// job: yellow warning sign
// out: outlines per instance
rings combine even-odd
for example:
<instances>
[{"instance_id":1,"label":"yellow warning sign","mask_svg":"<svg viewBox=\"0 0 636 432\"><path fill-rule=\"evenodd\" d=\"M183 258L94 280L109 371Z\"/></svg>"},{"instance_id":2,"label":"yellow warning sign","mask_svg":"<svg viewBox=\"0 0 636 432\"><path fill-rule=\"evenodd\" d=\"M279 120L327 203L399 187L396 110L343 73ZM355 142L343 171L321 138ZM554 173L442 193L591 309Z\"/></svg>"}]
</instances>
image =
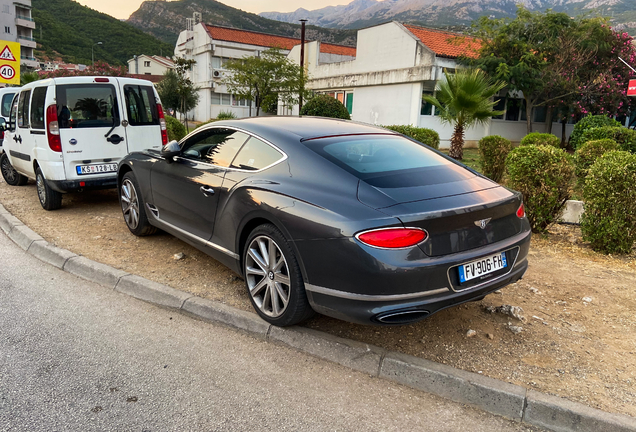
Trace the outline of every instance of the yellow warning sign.
<instances>
[{"instance_id":1,"label":"yellow warning sign","mask_svg":"<svg viewBox=\"0 0 636 432\"><path fill-rule=\"evenodd\" d=\"M14 84L19 85L20 83L20 45L18 42L2 41L0 39L0 83Z\"/></svg>"}]
</instances>

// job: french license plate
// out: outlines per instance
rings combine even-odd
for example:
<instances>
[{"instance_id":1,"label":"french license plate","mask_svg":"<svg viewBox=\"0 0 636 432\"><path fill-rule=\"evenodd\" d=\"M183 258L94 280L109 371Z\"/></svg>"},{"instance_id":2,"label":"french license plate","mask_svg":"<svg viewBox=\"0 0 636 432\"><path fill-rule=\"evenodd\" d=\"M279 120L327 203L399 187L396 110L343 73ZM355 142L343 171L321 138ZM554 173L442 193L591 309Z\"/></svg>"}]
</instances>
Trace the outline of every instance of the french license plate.
<instances>
[{"instance_id":1,"label":"french license plate","mask_svg":"<svg viewBox=\"0 0 636 432\"><path fill-rule=\"evenodd\" d=\"M481 258L475 261L462 265L458 267L460 283L464 283L465 282L507 267L507 264L505 252L504 252Z\"/></svg>"},{"instance_id":2,"label":"french license plate","mask_svg":"<svg viewBox=\"0 0 636 432\"><path fill-rule=\"evenodd\" d=\"M117 166L116 162L111 164L84 165L76 166L77 175L94 174L115 172L117 171Z\"/></svg>"}]
</instances>

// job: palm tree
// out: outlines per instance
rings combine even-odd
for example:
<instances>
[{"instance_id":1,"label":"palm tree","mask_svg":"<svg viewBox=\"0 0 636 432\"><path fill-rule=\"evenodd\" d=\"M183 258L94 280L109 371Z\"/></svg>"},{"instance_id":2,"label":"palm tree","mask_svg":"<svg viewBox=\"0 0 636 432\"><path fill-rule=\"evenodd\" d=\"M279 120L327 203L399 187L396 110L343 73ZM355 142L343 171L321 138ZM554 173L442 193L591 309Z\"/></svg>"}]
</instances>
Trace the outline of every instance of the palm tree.
<instances>
[{"instance_id":1,"label":"palm tree","mask_svg":"<svg viewBox=\"0 0 636 432\"><path fill-rule=\"evenodd\" d=\"M425 101L434 105L442 121L454 125L454 132L452 136L449 156L457 160L462 160L463 156L464 134L466 129L476 124L485 124L491 117L503 114L503 111L492 111L496 102L491 99L506 85L500 81L493 83L481 69L459 69L453 74L445 73L446 80L437 84L436 97L430 96L422 96Z\"/></svg>"}]
</instances>

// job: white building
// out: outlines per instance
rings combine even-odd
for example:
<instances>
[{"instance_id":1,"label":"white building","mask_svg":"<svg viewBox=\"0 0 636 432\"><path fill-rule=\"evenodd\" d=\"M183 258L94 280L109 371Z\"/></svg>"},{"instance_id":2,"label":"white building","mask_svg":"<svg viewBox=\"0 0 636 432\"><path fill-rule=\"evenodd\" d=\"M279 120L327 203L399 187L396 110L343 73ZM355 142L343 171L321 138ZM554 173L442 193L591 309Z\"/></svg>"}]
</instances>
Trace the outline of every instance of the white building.
<instances>
[{"instance_id":1,"label":"white building","mask_svg":"<svg viewBox=\"0 0 636 432\"><path fill-rule=\"evenodd\" d=\"M33 31L35 28L35 23L31 15L31 0L16 0L12 1L6 0L0 0L0 30L2 33L0 40L3 40L20 43L20 64L31 68L35 68L39 67L39 63L34 57L33 51L36 47L36 43L33 37Z\"/></svg>"},{"instance_id":2,"label":"white building","mask_svg":"<svg viewBox=\"0 0 636 432\"><path fill-rule=\"evenodd\" d=\"M224 67L229 59L238 59L251 56L259 56L262 51L275 47L280 49L285 55L295 46L300 44L300 39L279 36L256 32L209 25L200 22L190 21L188 30L181 32L176 45L175 55L183 58L197 60L190 77L199 89L200 98L197 106L194 111L194 120L201 121L206 121L217 116L222 111L231 111L239 118L255 114L255 108L253 102L251 108L248 101L236 98L228 92L222 80L226 71ZM321 59L324 63L335 57L338 61L349 60L355 58L355 49L331 44L321 44ZM349 55L342 55L338 53L348 53Z\"/></svg>"},{"instance_id":3,"label":"white building","mask_svg":"<svg viewBox=\"0 0 636 432\"><path fill-rule=\"evenodd\" d=\"M443 71L454 71L457 66L457 59L461 54L472 56L480 45L479 40L459 34L392 22L358 30L355 58L342 61L332 58L324 60L319 42L308 42L305 47L305 63L309 77L308 88L320 93L331 94L345 104L354 120L377 125L410 125L435 129L440 135L441 147L449 147L453 127L442 123L435 113L434 107L422 101L422 94L433 94L437 81L443 78ZM491 120L488 124L471 128L466 131L466 145L474 145L482 137L495 134L503 136L514 142L520 141L527 132L525 105L518 96L504 94L496 109L506 111L503 116ZM545 132L545 110L537 109L534 113L533 131ZM300 44L291 50L288 56L295 62L300 63ZM291 108L279 107L279 114L298 114L298 107ZM553 123L552 133L561 137L561 124ZM566 134L570 133L573 125L567 125Z\"/></svg>"},{"instance_id":4,"label":"white building","mask_svg":"<svg viewBox=\"0 0 636 432\"><path fill-rule=\"evenodd\" d=\"M150 56L143 54L138 56L134 56L132 59L128 60L128 73L136 75L152 75L163 76L166 71L174 68L174 62L169 57L155 56L157 55Z\"/></svg>"}]
</instances>

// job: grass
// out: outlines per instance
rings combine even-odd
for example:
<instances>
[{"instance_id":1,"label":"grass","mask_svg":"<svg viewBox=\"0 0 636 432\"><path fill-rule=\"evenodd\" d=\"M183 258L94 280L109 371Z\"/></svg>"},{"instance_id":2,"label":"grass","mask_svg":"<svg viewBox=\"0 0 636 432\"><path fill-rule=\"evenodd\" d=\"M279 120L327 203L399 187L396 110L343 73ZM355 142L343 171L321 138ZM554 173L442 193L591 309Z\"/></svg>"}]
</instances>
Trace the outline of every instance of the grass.
<instances>
[{"instance_id":1,"label":"grass","mask_svg":"<svg viewBox=\"0 0 636 432\"><path fill-rule=\"evenodd\" d=\"M481 173L481 165L479 152L477 148L464 148L464 157L460 162L465 165ZM441 149L439 150L445 154L448 154L449 149Z\"/></svg>"}]
</instances>

